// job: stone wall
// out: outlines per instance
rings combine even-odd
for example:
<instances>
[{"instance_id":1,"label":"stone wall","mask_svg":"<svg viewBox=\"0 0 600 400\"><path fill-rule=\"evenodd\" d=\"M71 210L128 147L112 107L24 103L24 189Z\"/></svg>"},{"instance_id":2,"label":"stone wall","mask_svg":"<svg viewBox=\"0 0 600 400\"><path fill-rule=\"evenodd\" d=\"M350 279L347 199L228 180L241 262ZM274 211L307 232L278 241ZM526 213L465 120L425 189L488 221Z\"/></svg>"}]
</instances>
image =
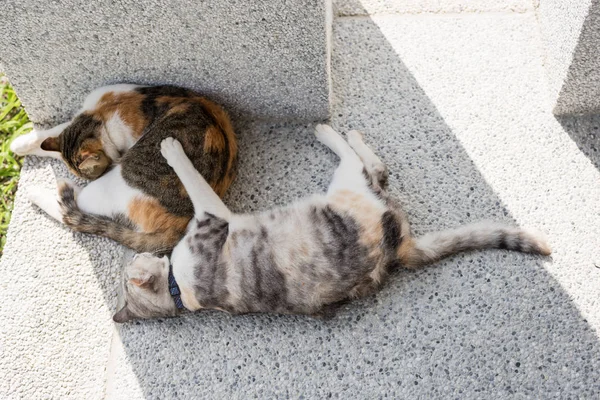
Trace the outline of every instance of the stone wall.
<instances>
[{"instance_id":1,"label":"stone wall","mask_svg":"<svg viewBox=\"0 0 600 400\"><path fill-rule=\"evenodd\" d=\"M176 84L196 89L208 94L234 112L256 118L318 120L328 117L330 92L329 63L330 0L256 0L252 1L234 0L147 0L93 1L71 0L44 1L30 0L7 0L3 4L4 24L0 24L0 36L5 39L0 50L0 61L33 120L38 123L53 123L67 119L80 105L86 93L99 86L121 82L156 84Z\"/></svg>"}]
</instances>

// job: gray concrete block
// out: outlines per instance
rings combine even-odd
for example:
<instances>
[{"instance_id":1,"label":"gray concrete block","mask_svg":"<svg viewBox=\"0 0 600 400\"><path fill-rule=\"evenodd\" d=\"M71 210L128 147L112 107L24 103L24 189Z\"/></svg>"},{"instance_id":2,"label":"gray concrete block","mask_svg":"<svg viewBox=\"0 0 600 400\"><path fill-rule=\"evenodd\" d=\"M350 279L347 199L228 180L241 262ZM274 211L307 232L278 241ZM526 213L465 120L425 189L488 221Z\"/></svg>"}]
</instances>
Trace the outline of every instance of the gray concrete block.
<instances>
[{"instance_id":1,"label":"gray concrete block","mask_svg":"<svg viewBox=\"0 0 600 400\"><path fill-rule=\"evenodd\" d=\"M600 380L600 345L594 330L600 327L600 314L594 304L600 278L589 262L600 253L591 242L600 229L599 204L588 200L600 194L598 173L541 103L546 91L533 15L502 16L341 18L334 26L333 72L335 100L332 122L338 129L364 129L366 140L390 167L390 189L406 206L416 234L486 218L541 228L549 233L556 252L552 260L499 251L466 253L417 272L399 271L378 295L347 305L332 321L318 321L303 317L258 315L231 317L222 313L205 312L180 318L120 326L121 344L108 379L114 398L315 398L364 399L377 398L444 399L593 397ZM247 124L241 138L240 174L227 201L237 212L265 209L326 188L337 161L334 155L313 139L311 126ZM587 196L570 197L573 191ZM554 155L561 148L560 160Z\"/></svg>"},{"instance_id":2,"label":"gray concrete block","mask_svg":"<svg viewBox=\"0 0 600 400\"><path fill-rule=\"evenodd\" d=\"M6 244L0 263L0 394L1 399L38 399L47 398L102 399L105 391L106 371L114 329L111 317L115 306L117 280L121 269L123 248L110 240L75 234L66 230L29 203L25 196L27 189L35 185L51 189L56 187L55 176L69 176L67 169L62 163L53 160L27 157L22 171Z\"/></svg>"},{"instance_id":3,"label":"gray concrete block","mask_svg":"<svg viewBox=\"0 0 600 400\"><path fill-rule=\"evenodd\" d=\"M551 259L501 251L465 253L419 271L397 271L379 294L347 305L330 322L290 316L254 315L232 317L216 312L203 312L178 318L121 325L111 342L99 333L110 327L109 312L113 311L120 253L103 239L73 233L47 219L21 196L31 184L54 185L52 174L68 174L58 162L28 158L6 249L0 265L0 321L0 370L0 398L70 397L123 399L252 398L383 398L434 399L593 398L600 390L600 310L598 306L600 251L600 172L594 146L588 135L576 143L572 139L597 126L597 122L559 124L546 105L547 87L533 14L340 18L334 25L333 83L335 97L331 123L340 130L362 129L366 140L390 167L390 190L404 205L416 235L485 218L538 228L546 232L555 251ZM313 125L238 122L241 172L225 201L236 212L263 210L327 188L337 161L335 156L313 138ZM107 359L105 376L99 367Z\"/></svg>"},{"instance_id":4,"label":"gray concrete block","mask_svg":"<svg viewBox=\"0 0 600 400\"><path fill-rule=\"evenodd\" d=\"M525 12L533 10L533 2L530 0L504 0L500 1L494 0L400 0L333 0L335 14L341 16L370 15L385 14L408 13L448 13L471 12Z\"/></svg>"},{"instance_id":5,"label":"gray concrete block","mask_svg":"<svg viewBox=\"0 0 600 400\"><path fill-rule=\"evenodd\" d=\"M584 115L580 116L563 116L557 118L566 132L581 151L594 165L600 172L600 115ZM600 268L600 260L598 260L598 268Z\"/></svg>"},{"instance_id":6,"label":"gray concrete block","mask_svg":"<svg viewBox=\"0 0 600 400\"><path fill-rule=\"evenodd\" d=\"M550 100L555 114L560 115L600 113L600 48L600 0L582 0L578 1L564 0L541 0L537 12L543 41L545 49L545 64L548 76L550 91Z\"/></svg>"},{"instance_id":7,"label":"gray concrete block","mask_svg":"<svg viewBox=\"0 0 600 400\"><path fill-rule=\"evenodd\" d=\"M289 0L264 1L218 0L203 1L165 0L94 2L78 0L64 0L49 2L9 0L3 3L3 12L11 22L0 25L0 35L5 39L0 50L0 59L6 72L34 121L40 123L63 121L79 107L86 93L99 86L119 82L183 85L208 94L237 114L261 118L316 120L328 117L329 108L329 53L328 40L330 0L293 1Z\"/></svg>"}]
</instances>

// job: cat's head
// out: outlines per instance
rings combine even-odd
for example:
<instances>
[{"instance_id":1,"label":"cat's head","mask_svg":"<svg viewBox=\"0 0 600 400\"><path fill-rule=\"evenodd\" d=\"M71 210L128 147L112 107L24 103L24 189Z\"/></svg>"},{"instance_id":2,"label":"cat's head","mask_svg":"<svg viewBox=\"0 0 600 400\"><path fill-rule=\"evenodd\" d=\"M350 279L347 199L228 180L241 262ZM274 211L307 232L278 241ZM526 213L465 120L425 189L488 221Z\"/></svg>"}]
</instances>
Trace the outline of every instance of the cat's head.
<instances>
[{"instance_id":1,"label":"cat's head","mask_svg":"<svg viewBox=\"0 0 600 400\"><path fill-rule=\"evenodd\" d=\"M123 271L120 297L120 303L124 305L113 317L114 322L123 323L135 319L144 319L175 316L179 312L170 294L168 281L169 269L169 260L167 256L160 258L148 253L142 253L135 255L131 262L127 263Z\"/></svg>"},{"instance_id":2,"label":"cat's head","mask_svg":"<svg viewBox=\"0 0 600 400\"><path fill-rule=\"evenodd\" d=\"M63 131L58 137L47 138L41 145L42 150L60 152L64 161L71 170L77 175L90 180L100 177L112 164L112 160L108 157L103 148L102 138L102 122L91 115L87 114L81 114L74 119Z\"/></svg>"}]
</instances>

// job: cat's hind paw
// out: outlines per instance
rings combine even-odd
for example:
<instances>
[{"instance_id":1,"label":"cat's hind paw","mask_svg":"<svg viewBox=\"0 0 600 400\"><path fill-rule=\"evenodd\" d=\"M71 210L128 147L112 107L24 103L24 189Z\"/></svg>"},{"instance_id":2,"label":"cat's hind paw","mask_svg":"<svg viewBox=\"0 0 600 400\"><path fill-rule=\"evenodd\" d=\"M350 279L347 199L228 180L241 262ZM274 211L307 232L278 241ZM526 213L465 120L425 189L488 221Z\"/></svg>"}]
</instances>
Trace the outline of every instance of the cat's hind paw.
<instances>
[{"instance_id":1,"label":"cat's hind paw","mask_svg":"<svg viewBox=\"0 0 600 400\"><path fill-rule=\"evenodd\" d=\"M34 187L28 188L25 193L28 200L32 203L38 206L46 201L46 199L56 199L56 194L50 190L35 186Z\"/></svg>"},{"instance_id":2,"label":"cat's hind paw","mask_svg":"<svg viewBox=\"0 0 600 400\"><path fill-rule=\"evenodd\" d=\"M59 204L57 198L56 193L50 190L39 187L30 187L26 192L26 196L30 201L49 215L53 218L62 223L62 215Z\"/></svg>"},{"instance_id":3,"label":"cat's hind paw","mask_svg":"<svg viewBox=\"0 0 600 400\"><path fill-rule=\"evenodd\" d=\"M34 130L29 133L16 138L11 142L10 146L10 150L17 155L22 156L29 154L40 148L40 143L38 143L38 139Z\"/></svg>"},{"instance_id":4,"label":"cat's hind paw","mask_svg":"<svg viewBox=\"0 0 600 400\"><path fill-rule=\"evenodd\" d=\"M176 162L180 160L185 157L185 153L180 142L171 137L164 139L161 143L161 153L171 167Z\"/></svg>"}]
</instances>

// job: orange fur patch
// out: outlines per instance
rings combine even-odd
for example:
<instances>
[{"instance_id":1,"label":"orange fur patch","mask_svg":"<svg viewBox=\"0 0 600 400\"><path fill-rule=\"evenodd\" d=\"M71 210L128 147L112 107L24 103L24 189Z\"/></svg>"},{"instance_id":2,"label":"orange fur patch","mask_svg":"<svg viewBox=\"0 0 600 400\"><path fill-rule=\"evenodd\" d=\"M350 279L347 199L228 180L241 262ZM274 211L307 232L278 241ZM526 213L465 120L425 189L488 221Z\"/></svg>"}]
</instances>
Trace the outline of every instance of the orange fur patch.
<instances>
[{"instance_id":1,"label":"orange fur patch","mask_svg":"<svg viewBox=\"0 0 600 400\"><path fill-rule=\"evenodd\" d=\"M190 218L182 216L177 216L170 213L154 199L146 199L137 197L128 204L128 218L143 231L147 233L160 232L164 232L165 236L165 242L174 245L180 240L184 233Z\"/></svg>"},{"instance_id":2,"label":"orange fur patch","mask_svg":"<svg viewBox=\"0 0 600 400\"><path fill-rule=\"evenodd\" d=\"M96 107L91 113L99 117L106 123L118 110L119 115L123 122L131 128L134 138L139 138L142 134L148 123L142 112L141 105L145 96L134 91L120 93L108 92L101 97Z\"/></svg>"},{"instance_id":3,"label":"orange fur patch","mask_svg":"<svg viewBox=\"0 0 600 400\"><path fill-rule=\"evenodd\" d=\"M170 108L185 103L187 103L190 99L186 97L168 96L164 95L166 96L159 96L156 98L156 102L162 104L168 104Z\"/></svg>"},{"instance_id":4,"label":"orange fur patch","mask_svg":"<svg viewBox=\"0 0 600 400\"><path fill-rule=\"evenodd\" d=\"M84 141L81 145L79 149L78 156L82 159L84 159L90 156L98 153L104 150L102 142L99 138L89 138Z\"/></svg>"},{"instance_id":5,"label":"orange fur patch","mask_svg":"<svg viewBox=\"0 0 600 400\"><path fill-rule=\"evenodd\" d=\"M222 198L231 185L236 175L235 163L237 158L238 149L237 144L237 139L228 115L222 107L205 98L199 98L199 100L206 112L212 116L221 132L227 139L228 150L229 158L227 162L227 173L224 179L219 182L213 182L211 185L217 194ZM223 149L225 145L225 141L223 139ZM216 132L212 133L216 136ZM206 142L205 144L205 152L206 150Z\"/></svg>"},{"instance_id":6,"label":"orange fur patch","mask_svg":"<svg viewBox=\"0 0 600 400\"><path fill-rule=\"evenodd\" d=\"M413 249L415 245L413 238L407 235L403 239L397 253L399 258L402 263L404 267L409 268L417 267L419 264L414 264L413 259Z\"/></svg>"},{"instance_id":7,"label":"orange fur patch","mask_svg":"<svg viewBox=\"0 0 600 400\"><path fill-rule=\"evenodd\" d=\"M176 114L181 114L187 112L189 109L189 104L179 104L172 106L169 110L166 115L169 116Z\"/></svg>"},{"instance_id":8,"label":"orange fur patch","mask_svg":"<svg viewBox=\"0 0 600 400\"><path fill-rule=\"evenodd\" d=\"M203 149L205 153L212 152L222 152L225 148L225 140L224 135L218 127L213 125L207 128L205 132L204 145Z\"/></svg>"},{"instance_id":9,"label":"orange fur patch","mask_svg":"<svg viewBox=\"0 0 600 400\"><path fill-rule=\"evenodd\" d=\"M181 298L184 305L187 309L192 311L196 311L202 308L195 295L194 290L191 289L181 284L180 283Z\"/></svg>"},{"instance_id":10,"label":"orange fur patch","mask_svg":"<svg viewBox=\"0 0 600 400\"><path fill-rule=\"evenodd\" d=\"M162 105L168 105L168 110L167 115L171 115L175 114L184 113L189 110L189 105L190 101L194 101L194 99L190 99L185 97L165 96L160 96L156 98L156 102Z\"/></svg>"}]
</instances>

